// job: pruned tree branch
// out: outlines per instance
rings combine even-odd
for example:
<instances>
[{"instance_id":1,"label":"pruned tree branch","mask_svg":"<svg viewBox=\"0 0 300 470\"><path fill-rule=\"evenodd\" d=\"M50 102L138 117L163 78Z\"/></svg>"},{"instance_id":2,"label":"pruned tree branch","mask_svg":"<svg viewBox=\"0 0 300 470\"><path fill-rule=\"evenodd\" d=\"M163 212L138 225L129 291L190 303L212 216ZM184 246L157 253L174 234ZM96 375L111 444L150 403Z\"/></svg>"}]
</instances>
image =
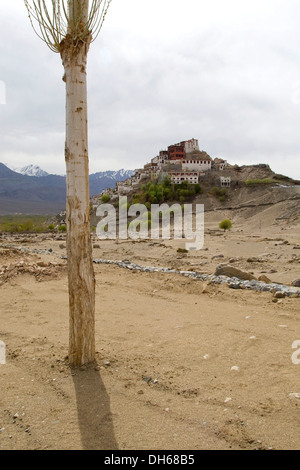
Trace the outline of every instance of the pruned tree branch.
<instances>
[{"instance_id":1,"label":"pruned tree branch","mask_svg":"<svg viewBox=\"0 0 300 470\"><path fill-rule=\"evenodd\" d=\"M60 53L66 39L74 45L84 42L89 44L97 38L101 29L110 4L111 0L93 0L89 2L82 0L24 0L32 27L40 39L44 41L53 52Z\"/></svg>"}]
</instances>

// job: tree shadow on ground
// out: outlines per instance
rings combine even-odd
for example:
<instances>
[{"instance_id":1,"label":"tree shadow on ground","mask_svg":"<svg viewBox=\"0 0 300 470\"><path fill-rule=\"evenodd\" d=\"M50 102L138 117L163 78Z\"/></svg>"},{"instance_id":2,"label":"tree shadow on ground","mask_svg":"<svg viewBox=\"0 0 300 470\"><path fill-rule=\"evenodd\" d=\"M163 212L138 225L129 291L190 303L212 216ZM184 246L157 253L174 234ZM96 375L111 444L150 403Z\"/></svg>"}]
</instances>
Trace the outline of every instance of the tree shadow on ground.
<instances>
[{"instance_id":1,"label":"tree shadow on ground","mask_svg":"<svg viewBox=\"0 0 300 470\"><path fill-rule=\"evenodd\" d=\"M76 395L78 419L81 436L82 444L84 450L117 450L118 448L115 436L110 405L110 400L106 390L100 373L97 369L97 362L83 369L72 369L72 374Z\"/></svg>"}]
</instances>

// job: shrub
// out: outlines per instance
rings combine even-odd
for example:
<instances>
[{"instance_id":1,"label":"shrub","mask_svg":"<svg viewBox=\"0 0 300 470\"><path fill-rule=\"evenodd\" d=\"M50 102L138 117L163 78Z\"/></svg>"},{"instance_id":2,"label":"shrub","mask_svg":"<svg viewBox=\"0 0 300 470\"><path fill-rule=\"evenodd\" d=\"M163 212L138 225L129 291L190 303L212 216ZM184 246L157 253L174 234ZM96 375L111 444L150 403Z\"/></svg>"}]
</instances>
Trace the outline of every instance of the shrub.
<instances>
[{"instance_id":1,"label":"shrub","mask_svg":"<svg viewBox=\"0 0 300 470\"><path fill-rule=\"evenodd\" d=\"M199 183L197 183L196 185L195 183L194 189L195 187L195 192L196 194L200 194L202 193L202 189Z\"/></svg>"},{"instance_id":2,"label":"shrub","mask_svg":"<svg viewBox=\"0 0 300 470\"><path fill-rule=\"evenodd\" d=\"M177 251L179 253L188 253L188 250L182 248L178 248Z\"/></svg>"},{"instance_id":3,"label":"shrub","mask_svg":"<svg viewBox=\"0 0 300 470\"><path fill-rule=\"evenodd\" d=\"M66 225L63 225L63 224L59 226L58 229L58 230L62 232L66 232Z\"/></svg>"},{"instance_id":4,"label":"shrub","mask_svg":"<svg viewBox=\"0 0 300 470\"><path fill-rule=\"evenodd\" d=\"M270 184L274 183L274 180L271 178L257 179L259 178L255 179L248 178L245 183L246 183L247 186L254 185L266 184Z\"/></svg>"},{"instance_id":5,"label":"shrub","mask_svg":"<svg viewBox=\"0 0 300 470\"><path fill-rule=\"evenodd\" d=\"M202 187L198 184L191 184L187 181L183 181L182 184L172 184L168 178L165 178L163 182L161 183L150 182L142 185L140 191L133 196L133 202L138 201L145 204L149 203L152 204L178 200L182 203L198 194L202 194Z\"/></svg>"},{"instance_id":6,"label":"shrub","mask_svg":"<svg viewBox=\"0 0 300 470\"><path fill-rule=\"evenodd\" d=\"M224 233L227 229L228 230L232 227L232 223L229 219L225 219L219 223L219 228L224 230Z\"/></svg>"},{"instance_id":7,"label":"shrub","mask_svg":"<svg viewBox=\"0 0 300 470\"><path fill-rule=\"evenodd\" d=\"M101 198L101 201L104 203L106 203L110 201L110 196L107 194L103 194Z\"/></svg>"},{"instance_id":8,"label":"shrub","mask_svg":"<svg viewBox=\"0 0 300 470\"><path fill-rule=\"evenodd\" d=\"M213 187L211 191L212 194L222 202L223 202L227 199L229 195L227 190L224 188Z\"/></svg>"}]
</instances>

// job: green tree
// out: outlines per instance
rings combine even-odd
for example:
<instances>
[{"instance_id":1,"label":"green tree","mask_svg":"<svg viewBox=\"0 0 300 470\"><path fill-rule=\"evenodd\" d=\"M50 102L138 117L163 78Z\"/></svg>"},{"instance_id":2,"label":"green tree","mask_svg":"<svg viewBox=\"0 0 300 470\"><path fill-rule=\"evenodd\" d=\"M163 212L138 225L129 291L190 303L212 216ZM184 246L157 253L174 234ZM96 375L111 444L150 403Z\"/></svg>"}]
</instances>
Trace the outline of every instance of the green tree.
<instances>
[{"instance_id":1,"label":"green tree","mask_svg":"<svg viewBox=\"0 0 300 470\"><path fill-rule=\"evenodd\" d=\"M224 230L224 233L227 229L228 230L232 227L232 223L229 219L225 219L219 223L219 228Z\"/></svg>"},{"instance_id":2,"label":"green tree","mask_svg":"<svg viewBox=\"0 0 300 470\"><path fill-rule=\"evenodd\" d=\"M110 197L109 194L103 194L101 198L101 201L104 203L106 203L110 201Z\"/></svg>"}]
</instances>

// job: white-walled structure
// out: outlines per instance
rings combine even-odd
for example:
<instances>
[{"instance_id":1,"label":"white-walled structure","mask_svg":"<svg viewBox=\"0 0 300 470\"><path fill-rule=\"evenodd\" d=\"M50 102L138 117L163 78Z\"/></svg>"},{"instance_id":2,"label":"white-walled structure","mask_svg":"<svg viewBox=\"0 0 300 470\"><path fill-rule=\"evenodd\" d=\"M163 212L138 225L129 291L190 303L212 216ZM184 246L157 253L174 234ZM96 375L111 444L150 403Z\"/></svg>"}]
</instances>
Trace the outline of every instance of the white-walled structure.
<instances>
[{"instance_id":1,"label":"white-walled structure","mask_svg":"<svg viewBox=\"0 0 300 470\"><path fill-rule=\"evenodd\" d=\"M191 184L197 184L199 180L199 177L198 172L188 172L184 171L180 172L170 172L169 171L168 176L172 184L180 184L184 181L188 181Z\"/></svg>"},{"instance_id":2,"label":"white-walled structure","mask_svg":"<svg viewBox=\"0 0 300 470\"><path fill-rule=\"evenodd\" d=\"M221 187L230 187L231 183L231 177L220 177Z\"/></svg>"},{"instance_id":3,"label":"white-walled structure","mask_svg":"<svg viewBox=\"0 0 300 470\"><path fill-rule=\"evenodd\" d=\"M212 159L205 151L199 151L199 144L197 139L192 139L169 146L167 150L161 150L158 155L151 159L150 163L146 163L142 169L135 170L135 174L128 180L117 184L118 194L122 193L126 194L136 187L144 181L157 178L161 180L163 174L168 175L172 183L177 184L181 184L184 180L196 185L199 181L207 178L211 170L220 171L224 170L228 165L227 161L219 158ZM231 178L220 178L221 186L228 187L231 185Z\"/></svg>"},{"instance_id":4,"label":"white-walled structure","mask_svg":"<svg viewBox=\"0 0 300 470\"><path fill-rule=\"evenodd\" d=\"M187 158L184 160L182 160L182 169L188 171L207 171L211 169L211 160L207 159L189 159L187 155Z\"/></svg>"},{"instance_id":5,"label":"white-walled structure","mask_svg":"<svg viewBox=\"0 0 300 470\"><path fill-rule=\"evenodd\" d=\"M194 138L184 142L184 147L186 154L187 154L196 150L199 151L199 147L198 140Z\"/></svg>"}]
</instances>

